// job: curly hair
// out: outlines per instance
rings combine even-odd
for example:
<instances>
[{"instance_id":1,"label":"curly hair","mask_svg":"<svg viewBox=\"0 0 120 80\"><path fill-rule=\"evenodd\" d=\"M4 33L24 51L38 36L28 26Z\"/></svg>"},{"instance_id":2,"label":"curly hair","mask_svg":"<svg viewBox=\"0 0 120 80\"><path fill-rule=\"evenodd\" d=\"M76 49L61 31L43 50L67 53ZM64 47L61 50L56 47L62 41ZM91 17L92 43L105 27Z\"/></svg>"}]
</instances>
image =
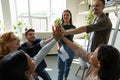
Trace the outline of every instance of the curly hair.
<instances>
[{"instance_id":1,"label":"curly hair","mask_svg":"<svg viewBox=\"0 0 120 80\"><path fill-rule=\"evenodd\" d=\"M0 36L0 57L3 57L9 53L10 51L8 45L9 47L9 43L11 40L11 35L15 33L12 32L8 32L4 33L4 34Z\"/></svg>"}]
</instances>

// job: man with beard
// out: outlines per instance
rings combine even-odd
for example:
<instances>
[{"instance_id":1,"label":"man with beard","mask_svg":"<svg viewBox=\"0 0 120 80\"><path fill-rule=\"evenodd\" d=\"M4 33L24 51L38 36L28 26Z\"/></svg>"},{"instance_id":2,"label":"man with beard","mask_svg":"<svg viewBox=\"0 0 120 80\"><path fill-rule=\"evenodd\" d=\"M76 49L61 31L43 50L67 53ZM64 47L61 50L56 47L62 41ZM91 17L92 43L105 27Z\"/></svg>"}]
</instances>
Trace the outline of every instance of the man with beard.
<instances>
[{"instance_id":1,"label":"man with beard","mask_svg":"<svg viewBox=\"0 0 120 80\"><path fill-rule=\"evenodd\" d=\"M53 38L52 37L46 40L42 40L38 38L35 37L35 30L34 29L30 29L25 32L25 37L27 40L27 42L24 42L21 46L22 49L32 58L35 56L42 47L43 46L39 46L35 48L33 49L35 50L31 50L27 49L38 45L40 45L38 44L42 41L44 41L45 44L52 40ZM44 61L46 60L42 60L41 62L37 67L35 72L37 72L33 75L35 79L35 80L39 80L38 77L39 76L44 80L51 80L51 79L48 73L45 69L47 66L46 62Z\"/></svg>"},{"instance_id":2,"label":"man with beard","mask_svg":"<svg viewBox=\"0 0 120 80\"><path fill-rule=\"evenodd\" d=\"M105 6L105 0L95 0L93 6L93 13L95 16L95 18L93 24L79 27L80 28L73 29L69 30L71 29L64 31L66 30L62 29L64 34L65 35L72 34L76 34L84 32L90 33L91 35L90 34L90 39L88 47L88 51L90 52L95 50L100 44L107 44L109 39L111 30L112 28L112 24L110 20L103 12L103 10Z\"/></svg>"},{"instance_id":3,"label":"man with beard","mask_svg":"<svg viewBox=\"0 0 120 80\"><path fill-rule=\"evenodd\" d=\"M112 24L109 18L103 13L103 9L105 8L105 0L95 0L93 6L93 13L95 16L95 18L93 24L88 25L79 27L79 28L74 29L64 30L61 26L61 29L64 35L76 34L84 32L89 33L90 33L90 38L87 49L88 52L92 52L101 44L108 44L109 39L111 30L112 28ZM85 77L93 70L93 66L90 66L88 69L88 70Z\"/></svg>"}]
</instances>

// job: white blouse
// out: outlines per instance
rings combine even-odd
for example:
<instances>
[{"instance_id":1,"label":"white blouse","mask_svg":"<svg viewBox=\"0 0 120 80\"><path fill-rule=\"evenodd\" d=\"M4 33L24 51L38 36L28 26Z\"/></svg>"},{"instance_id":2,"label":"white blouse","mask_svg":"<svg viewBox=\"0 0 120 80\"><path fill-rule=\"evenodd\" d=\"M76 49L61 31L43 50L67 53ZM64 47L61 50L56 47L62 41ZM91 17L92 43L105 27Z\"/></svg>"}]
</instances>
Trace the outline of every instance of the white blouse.
<instances>
[{"instance_id":1,"label":"white blouse","mask_svg":"<svg viewBox=\"0 0 120 80\"><path fill-rule=\"evenodd\" d=\"M90 75L84 80L99 80L98 76L92 77Z\"/></svg>"}]
</instances>

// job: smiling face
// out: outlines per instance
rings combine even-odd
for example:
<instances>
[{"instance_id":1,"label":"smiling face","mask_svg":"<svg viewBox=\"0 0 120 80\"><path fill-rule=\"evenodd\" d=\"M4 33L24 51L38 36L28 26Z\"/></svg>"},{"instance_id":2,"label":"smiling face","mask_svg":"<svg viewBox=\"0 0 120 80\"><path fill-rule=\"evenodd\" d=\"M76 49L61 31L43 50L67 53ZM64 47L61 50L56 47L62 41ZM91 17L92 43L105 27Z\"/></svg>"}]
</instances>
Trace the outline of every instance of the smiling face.
<instances>
[{"instance_id":1,"label":"smiling face","mask_svg":"<svg viewBox=\"0 0 120 80\"><path fill-rule=\"evenodd\" d=\"M62 14L62 23L69 25L72 24L72 15L70 11L69 10L65 10Z\"/></svg>"},{"instance_id":2,"label":"smiling face","mask_svg":"<svg viewBox=\"0 0 120 80\"><path fill-rule=\"evenodd\" d=\"M15 36L17 35L11 34L11 38L9 44L10 52L12 52L17 51L20 46L20 41L18 37Z\"/></svg>"},{"instance_id":3,"label":"smiling face","mask_svg":"<svg viewBox=\"0 0 120 80\"><path fill-rule=\"evenodd\" d=\"M102 1L100 0L95 0L93 7L93 13L98 16L102 14L103 13L104 5Z\"/></svg>"},{"instance_id":4,"label":"smiling face","mask_svg":"<svg viewBox=\"0 0 120 80\"><path fill-rule=\"evenodd\" d=\"M63 18L64 22L69 22L71 17L69 13L70 12L64 12L63 14Z\"/></svg>"},{"instance_id":5,"label":"smiling face","mask_svg":"<svg viewBox=\"0 0 120 80\"><path fill-rule=\"evenodd\" d=\"M26 53L28 65L29 68L25 73L27 79L30 80L32 74L35 70L36 67L35 64L34 60L31 59L30 56L29 57Z\"/></svg>"},{"instance_id":6,"label":"smiling face","mask_svg":"<svg viewBox=\"0 0 120 80\"><path fill-rule=\"evenodd\" d=\"M13 52L17 50L18 50L18 49L20 46L20 41L18 37L16 37L16 35L12 32L7 32L3 34L2 34L0 38L0 51L1 55L5 56L7 54L11 52Z\"/></svg>"},{"instance_id":7,"label":"smiling face","mask_svg":"<svg viewBox=\"0 0 120 80\"><path fill-rule=\"evenodd\" d=\"M35 32L33 31L29 31L26 36L25 36L28 41L29 42L33 42L35 39Z\"/></svg>"},{"instance_id":8,"label":"smiling face","mask_svg":"<svg viewBox=\"0 0 120 80\"><path fill-rule=\"evenodd\" d=\"M92 52L89 60L90 64L91 64L95 67L99 67L99 62L97 56L98 52L98 48L93 52Z\"/></svg>"}]
</instances>

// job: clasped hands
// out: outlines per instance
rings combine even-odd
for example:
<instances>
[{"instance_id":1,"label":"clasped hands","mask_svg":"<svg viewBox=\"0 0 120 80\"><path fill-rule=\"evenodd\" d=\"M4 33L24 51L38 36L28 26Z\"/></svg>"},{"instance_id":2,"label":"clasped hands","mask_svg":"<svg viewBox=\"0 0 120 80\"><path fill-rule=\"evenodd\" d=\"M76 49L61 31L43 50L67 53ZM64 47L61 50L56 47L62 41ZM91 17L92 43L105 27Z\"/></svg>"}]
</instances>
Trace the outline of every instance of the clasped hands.
<instances>
[{"instance_id":1,"label":"clasped hands","mask_svg":"<svg viewBox=\"0 0 120 80\"><path fill-rule=\"evenodd\" d=\"M59 22L58 24L57 24L53 26L52 25L53 36L56 41L58 41L63 35L63 31L65 30L63 30L61 25L60 24Z\"/></svg>"}]
</instances>

